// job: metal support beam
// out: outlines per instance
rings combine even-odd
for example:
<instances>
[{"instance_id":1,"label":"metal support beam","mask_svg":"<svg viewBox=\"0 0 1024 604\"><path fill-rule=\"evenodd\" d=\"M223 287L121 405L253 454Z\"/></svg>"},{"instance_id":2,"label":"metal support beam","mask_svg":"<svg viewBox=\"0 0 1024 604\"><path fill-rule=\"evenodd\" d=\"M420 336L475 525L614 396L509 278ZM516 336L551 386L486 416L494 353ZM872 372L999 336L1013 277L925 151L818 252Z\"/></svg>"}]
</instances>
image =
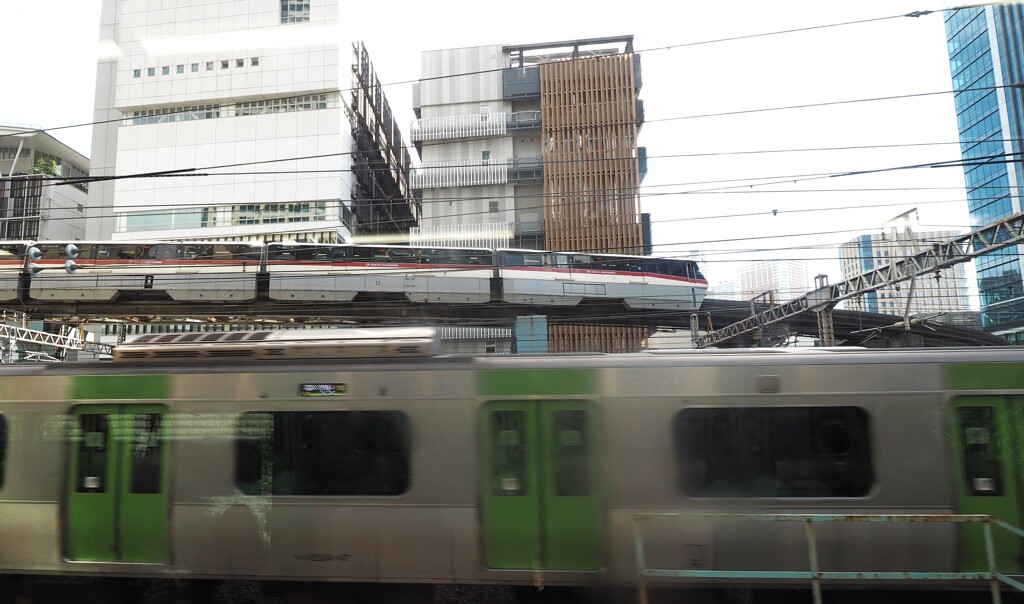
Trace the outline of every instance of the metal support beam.
<instances>
[{"instance_id":1,"label":"metal support beam","mask_svg":"<svg viewBox=\"0 0 1024 604\"><path fill-rule=\"evenodd\" d=\"M1019 213L977 230L942 243L936 243L929 249L896 262L865 272L850 279L831 286L825 286L790 302L770 309L755 316L701 337L697 342L697 348L712 346L772 323L806 312L826 299L832 308L840 301L961 263L990 252L1024 243L1024 213Z\"/></svg>"},{"instance_id":2,"label":"metal support beam","mask_svg":"<svg viewBox=\"0 0 1024 604\"><path fill-rule=\"evenodd\" d=\"M110 355L112 349L110 346L91 342L75 337L44 332L6 325L0 325L0 339L7 339L15 341L34 343L66 350L78 350Z\"/></svg>"}]
</instances>

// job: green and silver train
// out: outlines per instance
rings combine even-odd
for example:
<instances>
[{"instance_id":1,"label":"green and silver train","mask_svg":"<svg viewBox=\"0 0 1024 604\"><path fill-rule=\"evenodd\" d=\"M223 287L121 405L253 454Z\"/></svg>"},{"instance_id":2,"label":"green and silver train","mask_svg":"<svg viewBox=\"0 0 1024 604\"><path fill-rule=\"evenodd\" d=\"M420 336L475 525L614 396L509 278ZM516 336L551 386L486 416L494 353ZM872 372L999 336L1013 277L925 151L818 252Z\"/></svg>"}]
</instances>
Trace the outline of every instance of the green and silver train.
<instances>
[{"instance_id":1,"label":"green and silver train","mask_svg":"<svg viewBox=\"0 0 1024 604\"><path fill-rule=\"evenodd\" d=\"M4 367L0 376L0 574L351 582L630 586L638 579L637 543L642 540L648 569L807 571L808 552L801 523L745 523L710 515L768 513L871 515L991 514L1013 526L1024 525L1024 349L720 351L571 356L437 357L434 330L414 328L386 334L360 330L306 330L303 341L288 341L285 332L150 335L117 349L115 362ZM823 570L955 572L986 568L981 527L941 522L894 524L851 522L820 527L817 546ZM1021 540L1005 530L995 535L994 551L1000 570L1021 573Z\"/></svg>"}]
</instances>

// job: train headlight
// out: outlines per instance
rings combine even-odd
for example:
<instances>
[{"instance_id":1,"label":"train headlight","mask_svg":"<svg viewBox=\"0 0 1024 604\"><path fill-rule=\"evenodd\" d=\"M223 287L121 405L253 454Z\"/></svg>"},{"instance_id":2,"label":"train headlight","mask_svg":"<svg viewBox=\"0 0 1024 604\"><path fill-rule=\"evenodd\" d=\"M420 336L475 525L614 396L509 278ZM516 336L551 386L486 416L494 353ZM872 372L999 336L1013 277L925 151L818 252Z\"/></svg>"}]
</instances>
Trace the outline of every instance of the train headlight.
<instances>
[{"instance_id":1,"label":"train headlight","mask_svg":"<svg viewBox=\"0 0 1024 604\"><path fill-rule=\"evenodd\" d=\"M80 252L79 248L75 244L71 243L66 246L65 251L68 258L75 259L79 256Z\"/></svg>"},{"instance_id":2,"label":"train headlight","mask_svg":"<svg viewBox=\"0 0 1024 604\"><path fill-rule=\"evenodd\" d=\"M73 260L67 260L64 265L65 271L69 274L73 274L78 268L77 263Z\"/></svg>"}]
</instances>

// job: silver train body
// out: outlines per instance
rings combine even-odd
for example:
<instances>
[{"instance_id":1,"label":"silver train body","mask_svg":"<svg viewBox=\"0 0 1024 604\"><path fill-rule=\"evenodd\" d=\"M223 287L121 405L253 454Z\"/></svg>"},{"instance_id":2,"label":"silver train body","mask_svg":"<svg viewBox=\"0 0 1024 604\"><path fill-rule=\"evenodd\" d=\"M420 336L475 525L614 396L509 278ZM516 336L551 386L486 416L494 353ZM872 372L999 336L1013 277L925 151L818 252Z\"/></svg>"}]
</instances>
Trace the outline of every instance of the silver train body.
<instances>
[{"instance_id":1,"label":"silver train body","mask_svg":"<svg viewBox=\"0 0 1024 604\"><path fill-rule=\"evenodd\" d=\"M994 406L1024 404L1024 376L1024 350L892 351L818 351L789 353L718 352L531 358L460 358L329 361L142 363L18 367L0 369L0 415L4 429L0 502L0 572L367 582L584 585L632 585L637 581L636 532L641 531L649 568L722 570L807 571L808 556L803 523L752 523L699 515L703 513L955 514L989 505L984 492L971 494L958 438L957 409L991 400ZM166 430L159 435L166 492L155 529L142 538L159 542L144 562L90 559L88 540L100 538L80 526L77 495L102 487L74 451L99 446L76 421L91 413L134 415L158 409ZM267 483L265 457L260 476L248 475L241 458L256 450L239 445L248 422L299 413L295 431L263 443L267 451L290 446L296 459L317 447L315 422L371 411L399 417L407 438L404 478L368 495L280 494L291 488ZM975 543L962 525L943 523L892 524L849 522L820 527L817 546L823 570L955 572L970 567ZM770 460L779 490L765 490L756 479L733 491L714 491L710 474L745 473L716 458ZM991 371L1003 376L987 391L963 376ZM819 436L778 435L779 428L803 422ZM682 518L657 518L637 524L637 514L682 513ZM801 482L815 472L826 487L818 492ZM139 518L121 517L122 541ZM1021 546L998 542L997 548L1019 554ZM1007 486L1004 503L1019 504ZM807 439L810 454L791 443ZM1001 472L1015 471L1008 454ZM1000 564L1020 564L1010 555Z\"/></svg>"},{"instance_id":2,"label":"silver train body","mask_svg":"<svg viewBox=\"0 0 1024 604\"><path fill-rule=\"evenodd\" d=\"M108 302L119 300L178 302L238 303L265 300L277 302L351 302L368 297L393 296L417 304L480 304L502 302L513 304L575 306L585 300L616 302L635 309L694 310L701 306L708 284L693 261L604 254L599 255L520 250L492 250L473 248L299 244L258 244L231 242L115 242L64 242L20 242L0 246L0 302L39 300L53 302Z\"/></svg>"}]
</instances>

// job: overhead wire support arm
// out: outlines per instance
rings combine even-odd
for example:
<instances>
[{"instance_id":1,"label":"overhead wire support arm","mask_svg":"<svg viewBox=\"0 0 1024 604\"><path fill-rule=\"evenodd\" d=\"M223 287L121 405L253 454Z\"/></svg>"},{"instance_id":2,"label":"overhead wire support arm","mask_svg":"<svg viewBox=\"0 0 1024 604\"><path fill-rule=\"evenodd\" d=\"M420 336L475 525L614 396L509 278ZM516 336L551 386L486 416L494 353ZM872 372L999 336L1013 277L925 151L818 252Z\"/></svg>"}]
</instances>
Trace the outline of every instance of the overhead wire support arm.
<instances>
[{"instance_id":1,"label":"overhead wire support arm","mask_svg":"<svg viewBox=\"0 0 1024 604\"><path fill-rule=\"evenodd\" d=\"M40 344L60 349L79 350L104 354L110 354L112 349L110 346L88 341L75 337L57 334L0 324L0 338Z\"/></svg>"},{"instance_id":2,"label":"overhead wire support arm","mask_svg":"<svg viewBox=\"0 0 1024 604\"><path fill-rule=\"evenodd\" d=\"M1018 213L983 228L947 241L934 244L928 249L900 260L865 272L845 281L822 287L808 294L696 339L696 348L712 346L772 323L784 320L808 311L818 311L832 309L840 301L916 277L925 275L1000 249L1024 243L1024 213Z\"/></svg>"}]
</instances>

